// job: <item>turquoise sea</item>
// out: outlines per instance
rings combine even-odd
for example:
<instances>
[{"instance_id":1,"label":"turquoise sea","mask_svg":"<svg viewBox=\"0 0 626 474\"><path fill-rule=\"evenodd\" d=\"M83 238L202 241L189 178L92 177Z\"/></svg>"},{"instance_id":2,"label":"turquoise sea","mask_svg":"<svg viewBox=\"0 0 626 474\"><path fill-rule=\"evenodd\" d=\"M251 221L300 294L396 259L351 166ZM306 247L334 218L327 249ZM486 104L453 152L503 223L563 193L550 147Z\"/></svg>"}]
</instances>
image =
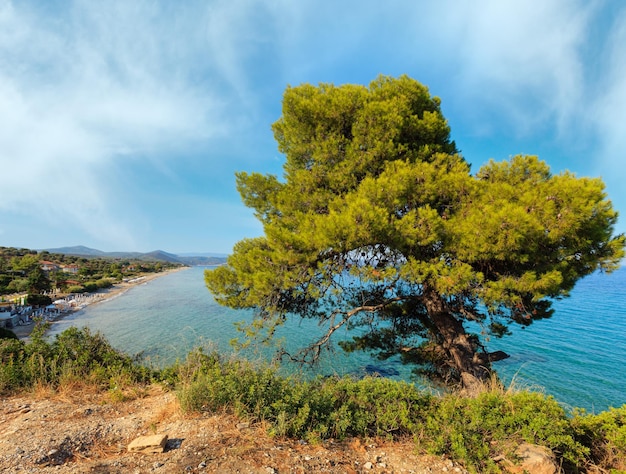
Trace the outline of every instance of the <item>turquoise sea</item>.
<instances>
[{"instance_id":1,"label":"turquoise sea","mask_svg":"<svg viewBox=\"0 0 626 474\"><path fill-rule=\"evenodd\" d=\"M503 350L512 355L509 359L496 363L494 367L507 384L541 390L553 396L566 407L580 407L596 412L626 404L626 267L611 274L594 274L580 281L569 298L555 302L555 313L552 318L537 322L526 328L514 327L512 336L488 341L489 350ZM130 289L124 294L86 308L54 323L49 334L56 334L72 326L87 327L104 334L114 346L130 354L141 353L155 364L167 364L183 358L193 347L200 346L231 352L230 340L239 336L233 323L251 318L248 312L225 309L214 302L203 281L203 267L194 267L161 277ZM320 374L362 374L375 371L395 378L411 379L410 369L393 360L381 362L363 354L346 355L339 349L323 354L320 365L314 370ZM320 330L314 321L289 321L279 334L288 349L293 350L304 345ZM271 358L271 348L246 353L249 358ZM287 370L303 370L295 366L287 366Z\"/></svg>"}]
</instances>

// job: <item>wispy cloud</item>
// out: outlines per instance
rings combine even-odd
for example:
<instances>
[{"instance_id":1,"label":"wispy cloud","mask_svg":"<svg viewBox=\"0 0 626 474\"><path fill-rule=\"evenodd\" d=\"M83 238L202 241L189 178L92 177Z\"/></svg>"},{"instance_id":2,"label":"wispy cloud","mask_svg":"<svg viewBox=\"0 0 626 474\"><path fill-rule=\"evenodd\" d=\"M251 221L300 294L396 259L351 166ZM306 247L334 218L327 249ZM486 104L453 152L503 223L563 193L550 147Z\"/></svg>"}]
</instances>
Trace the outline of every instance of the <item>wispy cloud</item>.
<instances>
[{"instance_id":1,"label":"wispy cloud","mask_svg":"<svg viewBox=\"0 0 626 474\"><path fill-rule=\"evenodd\" d=\"M592 8L579 1L556 0L540 2L480 0L475 2L462 2L448 1L440 2L428 12L442 21L433 21L428 31L444 56L441 61L450 65L450 81L456 84L451 88L458 101L465 104L480 101L482 106L467 110L467 119L482 127L489 124L506 128L518 135L529 134L546 125L546 121L555 122L561 132L566 130L584 92L584 80L579 47L585 42L587 26L593 12ZM491 114L475 117L481 111Z\"/></svg>"},{"instance_id":2,"label":"wispy cloud","mask_svg":"<svg viewBox=\"0 0 626 474\"><path fill-rule=\"evenodd\" d=\"M150 239L162 221L183 218L168 202L190 203L189 220L198 215L203 202L214 223L235 215L248 227L247 215L234 191L233 170L280 172L281 161L271 137L270 125L279 115L283 87L303 82L368 83L379 74L408 74L429 86L432 92L442 97L444 111L453 123L453 138L463 137L472 152L471 162L492 156L483 151L494 143L498 153L532 152L539 141L550 142L551 150L564 150L555 160L556 170L570 167L607 176L608 169L621 169L621 151L625 148L626 72L626 7L599 0L547 0L540 2L487 0L430 2L353 0L332 3L309 0L195 0L176 2L147 0L73 1L0 0L0 225L7 240L28 221L70 222L77 234L83 230L107 248L136 248ZM229 236L233 242L245 235L242 226L232 225ZM207 223L202 232L213 231Z\"/></svg>"},{"instance_id":3,"label":"wispy cloud","mask_svg":"<svg viewBox=\"0 0 626 474\"><path fill-rule=\"evenodd\" d=\"M202 87L202 69L195 66L203 52L200 44L192 41L194 34L189 28L201 28L202 23L185 21L195 13L177 10L176 16L150 2L74 2L56 17L5 1L0 6L0 99L0 163L5 181L0 189L0 209L18 209L48 216L50 220L64 219L88 230L92 235L125 245L133 245L131 233L111 206L119 192L111 171L124 160L153 156L224 132L221 101L211 89ZM200 40L202 30L195 34Z\"/></svg>"},{"instance_id":4,"label":"wispy cloud","mask_svg":"<svg viewBox=\"0 0 626 474\"><path fill-rule=\"evenodd\" d=\"M626 179L626 160L625 156L626 144L626 7L616 18L608 34L606 46L607 51L605 68L596 99L595 107L589 113L595 124L596 133L601 137L600 164L604 163L609 165L604 167L613 170L616 174L613 178Z\"/></svg>"}]
</instances>

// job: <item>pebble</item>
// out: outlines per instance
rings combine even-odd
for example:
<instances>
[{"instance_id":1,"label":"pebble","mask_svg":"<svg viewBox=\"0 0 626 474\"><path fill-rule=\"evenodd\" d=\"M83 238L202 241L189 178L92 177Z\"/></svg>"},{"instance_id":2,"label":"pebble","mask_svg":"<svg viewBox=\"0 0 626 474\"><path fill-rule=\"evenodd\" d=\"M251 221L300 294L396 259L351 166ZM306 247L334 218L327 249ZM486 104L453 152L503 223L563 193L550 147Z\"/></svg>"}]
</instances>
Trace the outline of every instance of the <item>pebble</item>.
<instances>
[{"instance_id":1,"label":"pebble","mask_svg":"<svg viewBox=\"0 0 626 474\"><path fill-rule=\"evenodd\" d=\"M369 470L373 468L373 464L371 462L367 462L363 465L364 469L365 469Z\"/></svg>"}]
</instances>

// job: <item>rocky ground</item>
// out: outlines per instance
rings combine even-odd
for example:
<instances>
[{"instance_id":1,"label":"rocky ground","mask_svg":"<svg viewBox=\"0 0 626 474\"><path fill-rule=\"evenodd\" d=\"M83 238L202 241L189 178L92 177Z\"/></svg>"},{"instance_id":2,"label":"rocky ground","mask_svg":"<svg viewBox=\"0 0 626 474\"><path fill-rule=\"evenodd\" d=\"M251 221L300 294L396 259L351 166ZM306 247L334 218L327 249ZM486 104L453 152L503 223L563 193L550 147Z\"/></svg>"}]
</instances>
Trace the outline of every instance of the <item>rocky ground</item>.
<instances>
[{"instance_id":1,"label":"rocky ground","mask_svg":"<svg viewBox=\"0 0 626 474\"><path fill-rule=\"evenodd\" d=\"M262 424L251 424L226 414L207 414L185 415L181 412L175 394L154 388L141 393L135 393L130 401L112 401L109 394L91 394L69 388L62 393L51 393L45 390L29 395L2 399L0 406L0 472L5 473L238 473L440 473L466 473L464 469L449 460L414 454L411 440L391 443L380 440L350 440L342 442L329 441L318 445L296 440L275 439L268 436ZM155 454L131 453L126 448L136 437L163 433L169 437L164 452Z\"/></svg>"}]
</instances>

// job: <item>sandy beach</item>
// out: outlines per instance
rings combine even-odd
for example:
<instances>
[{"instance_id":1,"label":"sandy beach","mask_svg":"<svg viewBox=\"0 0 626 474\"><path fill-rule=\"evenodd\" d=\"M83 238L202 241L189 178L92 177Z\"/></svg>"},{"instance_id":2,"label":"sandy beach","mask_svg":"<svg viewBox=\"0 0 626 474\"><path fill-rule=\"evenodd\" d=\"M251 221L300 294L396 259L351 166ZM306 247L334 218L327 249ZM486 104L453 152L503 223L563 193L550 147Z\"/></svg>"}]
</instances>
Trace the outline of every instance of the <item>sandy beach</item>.
<instances>
[{"instance_id":1,"label":"sandy beach","mask_svg":"<svg viewBox=\"0 0 626 474\"><path fill-rule=\"evenodd\" d=\"M133 279L115 284L109 288L99 290L93 293L90 293L83 306L65 311L60 313L54 320L59 320L74 312L82 309L86 306L96 304L108 300L121 294L136 286L167 275L171 273L186 269L187 267L171 269L157 273L147 273L133 278ZM28 339L35 326L35 323L24 325L17 326L11 329L20 339Z\"/></svg>"}]
</instances>

